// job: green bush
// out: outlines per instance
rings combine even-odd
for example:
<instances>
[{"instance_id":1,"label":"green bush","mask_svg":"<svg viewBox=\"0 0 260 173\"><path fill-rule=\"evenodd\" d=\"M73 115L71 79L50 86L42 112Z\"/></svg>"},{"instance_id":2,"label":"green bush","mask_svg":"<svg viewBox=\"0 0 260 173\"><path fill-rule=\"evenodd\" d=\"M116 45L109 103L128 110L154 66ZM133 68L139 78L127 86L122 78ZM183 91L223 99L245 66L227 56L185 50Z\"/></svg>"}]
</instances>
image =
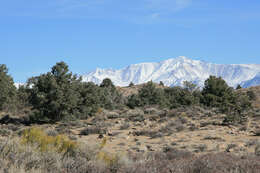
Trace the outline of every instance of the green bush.
<instances>
[{"instance_id":1,"label":"green bush","mask_svg":"<svg viewBox=\"0 0 260 173\"><path fill-rule=\"evenodd\" d=\"M166 88L165 91L165 95L167 102L168 107L172 109L180 106L188 106L192 105L197 104L199 103L200 95L199 91L197 91L193 93L190 91L186 89L184 89L180 87L173 87L169 88Z\"/></svg>"},{"instance_id":2,"label":"green bush","mask_svg":"<svg viewBox=\"0 0 260 173\"><path fill-rule=\"evenodd\" d=\"M129 87L133 87L134 85L134 83L132 82L130 82Z\"/></svg>"},{"instance_id":3,"label":"green bush","mask_svg":"<svg viewBox=\"0 0 260 173\"><path fill-rule=\"evenodd\" d=\"M164 86L164 85L163 81L160 81L159 84L160 86Z\"/></svg>"},{"instance_id":4,"label":"green bush","mask_svg":"<svg viewBox=\"0 0 260 173\"><path fill-rule=\"evenodd\" d=\"M248 96L250 100L256 100L256 93L255 95L254 91L250 90L248 91L247 92L247 96Z\"/></svg>"},{"instance_id":5,"label":"green bush","mask_svg":"<svg viewBox=\"0 0 260 173\"><path fill-rule=\"evenodd\" d=\"M103 108L111 110L114 109L120 105L124 104L124 101L122 95L118 92L116 88L112 82L109 78L105 78L100 85L101 90L100 95L101 101L101 105Z\"/></svg>"},{"instance_id":6,"label":"green bush","mask_svg":"<svg viewBox=\"0 0 260 173\"><path fill-rule=\"evenodd\" d=\"M120 95L110 79L104 79L100 86L98 86L91 82L82 82L82 78L72 74L69 70L67 64L63 62L59 62L54 66L52 67L51 72L46 73L36 77L30 78L27 83L27 89L29 92L29 96L25 95L22 95L22 97L28 97L34 111L32 118L37 121L37 120L43 120L58 121L62 119L66 119L68 120L78 118L86 118L96 113L100 107L108 109L112 109L118 105L122 103L122 96Z\"/></svg>"},{"instance_id":7,"label":"green bush","mask_svg":"<svg viewBox=\"0 0 260 173\"><path fill-rule=\"evenodd\" d=\"M12 77L8 74L8 70L6 66L7 65L1 64L0 67L0 110L10 111L15 108L16 94L16 88L13 81Z\"/></svg>"},{"instance_id":8,"label":"green bush","mask_svg":"<svg viewBox=\"0 0 260 173\"><path fill-rule=\"evenodd\" d=\"M80 84L80 90L79 88L80 98L81 96L80 102L78 106L79 108L79 114L80 118L85 118L91 115L91 116L95 114L102 105L101 100L101 88L93 83L91 82L89 82L87 83L84 82Z\"/></svg>"},{"instance_id":9,"label":"green bush","mask_svg":"<svg viewBox=\"0 0 260 173\"><path fill-rule=\"evenodd\" d=\"M136 107L140 107L142 104L142 102L139 96L140 95L134 94L132 96L131 94L128 98L127 106L131 108L132 109L134 109Z\"/></svg>"},{"instance_id":10,"label":"green bush","mask_svg":"<svg viewBox=\"0 0 260 173\"><path fill-rule=\"evenodd\" d=\"M184 88L180 87L167 87L163 89L161 88L156 87L156 84L155 84L151 81L143 85L143 87L139 90L138 94L134 94L128 97L128 100L127 105L131 108L144 106L151 105L159 105L160 107L164 107L175 108L181 106L187 106L197 104L199 104L201 95L201 93L195 84L188 82L184 83L186 84Z\"/></svg>"},{"instance_id":11,"label":"green bush","mask_svg":"<svg viewBox=\"0 0 260 173\"><path fill-rule=\"evenodd\" d=\"M78 110L78 104L80 101L80 95L78 91L80 85L81 79L69 72L68 66L64 62L60 62L51 68L51 72L35 77L29 79L27 85L29 88L31 85L30 94L30 101L32 105L34 110L38 110L39 116L46 117L52 121L56 121L60 120L66 116L73 116Z\"/></svg>"},{"instance_id":12,"label":"green bush","mask_svg":"<svg viewBox=\"0 0 260 173\"><path fill-rule=\"evenodd\" d=\"M164 92L164 90L160 88L157 88L155 84L151 81L147 83L140 89L138 95L141 101L141 106L150 105L163 105L165 101Z\"/></svg>"},{"instance_id":13,"label":"green bush","mask_svg":"<svg viewBox=\"0 0 260 173\"><path fill-rule=\"evenodd\" d=\"M239 85L237 85L236 90L242 89L242 87L239 83Z\"/></svg>"},{"instance_id":14,"label":"green bush","mask_svg":"<svg viewBox=\"0 0 260 173\"><path fill-rule=\"evenodd\" d=\"M202 91L202 97L201 102L206 106L219 108L222 112L226 114L226 116L224 120L224 123L230 124L239 123L243 123L247 121L247 117L246 113L251 107L250 97L249 97L247 93L243 93L243 92L239 90L235 90L227 85L227 83L220 77L211 76L205 81L205 85Z\"/></svg>"},{"instance_id":15,"label":"green bush","mask_svg":"<svg viewBox=\"0 0 260 173\"><path fill-rule=\"evenodd\" d=\"M202 89L203 100L202 98L202 103L208 106L214 107L218 107L222 105L220 104L224 104L227 102L232 102L233 97L233 93L234 93L232 88L228 86L226 82L220 77L211 76L205 81L203 91Z\"/></svg>"}]
</instances>

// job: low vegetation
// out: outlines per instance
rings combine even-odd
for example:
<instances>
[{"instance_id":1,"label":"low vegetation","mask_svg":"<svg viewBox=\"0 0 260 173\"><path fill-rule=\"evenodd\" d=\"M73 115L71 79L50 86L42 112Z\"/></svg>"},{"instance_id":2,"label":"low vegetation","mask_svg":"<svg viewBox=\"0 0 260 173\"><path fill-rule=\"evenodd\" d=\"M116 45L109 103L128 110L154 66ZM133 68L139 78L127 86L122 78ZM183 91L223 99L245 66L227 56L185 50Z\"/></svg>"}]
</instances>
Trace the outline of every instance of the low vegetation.
<instances>
[{"instance_id":1,"label":"low vegetation","mask_svg":"<svg viewBox=\"0 0 260 173\"><path fill-rule=\"evenodd\" d=\"M208 172L260 172L260 157L259 124L260 120L259 93L255 88L245 89L238 87L234 89L228 85L221 77L210 76L205 82L204 87L200 89L197 85L187 81L181 86L167 87L161 82L157 84L151 81L142 85L135 85L131 82L128 87L121 88L115 86L110 79L104 79L100 86L90 82L83 82L81 77L71 73L66 63L59 62L48 72L29 79L25 85L16 88L6 66L0 64L0 172L83 172L102 172L106 173L137 172L143 173L147 172Z\"/></svg>"},{"instance_id":2,"label":"low vegetation","mask_svg":"<svg viewBox=\"0 0 260 173\"><path fill-rule=\"evenodd\" d=\"M102 146L107 144L104 142L101 143L99 148L93 149L87 149L83 150L79 148L76 148L73 155L65 155L59 152L54 151L50 152L43 152L38 150L36 145L20 145L19 141L15 140L11 140L6 142L0 142L0 172L39 172L62 173L94 173L98 172L111 173L117 172L122 173L126 172L131 173L137 172L139 173L162 172L169 173L173 172L180 173L189 173L194 172L209 173L222 172L220 173L241 172L257 173L260 169L260 157L254 156L236 156L228 153L208 154L197 156L189 152L173 149L168 147L163 149L162 151L153 152L149 152L145 154L115 155L102 150ZM206 146L199 146L197 150L204 150Z\"/></svg>"},{"instance_id":3,"label":"low vegetation","mask_svg":"<svg viewBox=\"0 0 260 173\"><path fill-rule=\"evenodd\" d=\"M64 119L68 120L83 119L93 116L102 108L110 110L117 109L121 109L126 106L130 108L150 106L158 106L162 108L174 109L180 107L194 106L195 105L218 109L222 112L227 114L225 121L227 123L240 123L245 119L245 115L251 107L250 100L254 100L256 96L252 90L245 93L240 91L240 89L235 90L227 85L225 81L219 77L210 76L205 82L204 88L201 90L194 84L190 82L184 82L184 87L164 87L161 83L160 87L151 81L141 87L137 94L133 94L125 98L116 88L110 79L104 79L102 83L98 86L90 82L82 82L82 78L70 73L67 64L63 62L58 62L51 70L45 74L28 79L27 84L16 89L12 77L8 75L8 71L5 65L1 65L0 70L1 81L0 110L13 113L24 111L29 117L32 122L56 122ZM133 86L133 83L129 86Z\"/></svg>"},{"instance_id":4,"label":"low vegetation","mask_svg":"<svg viewBox=\"0 0 260 173\"><path fill-rule=\"evenodd\" d=\"M22 134L21 140L21 144L26 145L35 145L37 150L38 149L41 152L56 152L65 154L69 154L73 153L77 146L76 142L69 140L66 136L62 135L52 136L47 135L45 132L38 128L29 128L31 129L26 129Z\"/></svg>"}]
</instances>

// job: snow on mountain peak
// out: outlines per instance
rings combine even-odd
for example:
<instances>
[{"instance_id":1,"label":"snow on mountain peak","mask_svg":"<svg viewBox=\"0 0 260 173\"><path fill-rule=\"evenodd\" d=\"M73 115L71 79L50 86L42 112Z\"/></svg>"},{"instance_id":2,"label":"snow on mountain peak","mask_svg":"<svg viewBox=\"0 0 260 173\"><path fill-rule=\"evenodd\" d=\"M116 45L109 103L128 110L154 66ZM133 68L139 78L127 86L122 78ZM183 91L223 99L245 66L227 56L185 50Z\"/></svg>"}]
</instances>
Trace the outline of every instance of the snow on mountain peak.
<instances>
[{"instance_id":1,"label":"snow on mountain peak","mask_svg":"<svg viewBox=\"0 0 260 173\"><path fill-rule=\"evenodd\" d=\"M96 71L83 75L83 81L89 81L100 84L104 78L109 78L118 86L128 86L130 82L137 84L145 83L151 80L158 83L161 81L168 86L182 85L184 81L191 81L199 85L199 86L203 86L204 82L210 75L219 76L226 80L229 85L234 87L246 81L253 79L260 71L260 65L252 64L251 65L245 64L237 64L227 65L208 63L204 61L193 60L184 56L179 56L179 57L166 60L160 62L150 63L143 63L130 65L124 68L118 70L108 69L103 69L97 68Z\"/></svg>"},{"instance_id":2,"label":"snow on mountain peak","mask_svg":"<svg viewBox=\"0 0 260 173\"><path fill-rule=\"evenodd\" d=\"M176 58L171 58L160 62L165 63L174 63L178 62L182 63L194 61L193 60L188 58L184 56L180 56Z\"/></svg>"},{"instance_id":3,"label":"snow on mountain peak","mask_svg":"<svg viewBox=\"0 0 260 173\"><path fill-rule=\"evenodd\" d=\"M254 78L251 79L243 82L241 84L242 87L246 88L252 86L256 86L260 84L260 73L257 73Z\"/></svg>"}]
</instances>

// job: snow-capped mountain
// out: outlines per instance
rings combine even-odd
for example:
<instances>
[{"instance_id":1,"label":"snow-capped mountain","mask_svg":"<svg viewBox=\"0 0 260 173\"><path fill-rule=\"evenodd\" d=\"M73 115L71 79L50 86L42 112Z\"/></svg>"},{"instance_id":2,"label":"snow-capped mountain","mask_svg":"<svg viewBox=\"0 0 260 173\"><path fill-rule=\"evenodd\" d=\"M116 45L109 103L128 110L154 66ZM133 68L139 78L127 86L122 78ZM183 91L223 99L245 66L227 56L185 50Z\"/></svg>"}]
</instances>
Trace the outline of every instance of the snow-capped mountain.
<instances>
[{"instance_id":1,"label":"snow-capped mountain","mask_svg":"<svg viewBox=\"0 0 260 173\"><path fill-rule=\"evenodd\" d=\"M152 63L143 63L130 65L124 68L118 70L110 69L103 69L97 68L96 70L85 75L83 75L83 81L91 81L97 84L101 83L104 78L110 78L116 86L128 86L131 81L135 84L140 84L145 83L151 80L158 83L162 81L165 85L170 86L182 85L183 81L191 81L199 85L199 86L203 86L205 80L211 75L217 76L221 76L229 85L235 87L239 84L242 84L247 87L251 86L250 80L253 80L260 72L260 64L233 64L229 65L208 63L204 61L194 60L182 56L177 58L169 59L164 61ZM260 80L257 80L256 84L260 84ZM259 74L258 79L260 78Z\"/></svg>"},{"instance_id":2,"label":"snow-capped mountain","mask_svg":"<svg viewBox=\"0 0 260 173\"><path fill-rule=\"evenodd\" d=\"M247 87L260 85L260 73L259 73L252 79L241 83L241 85L242 87L247 88Z\"/></svg>"},{"instance_id":3,"label":"snow-capped mountain","mask_svg":"<svg viewBox=\"0 0 260 173\"><path fill-rule=\"evenodd\" d=\"M21 86L24 86L26 84L22 83L14 83L15 87L18 88Z\"/></svg>"}]
</instances>

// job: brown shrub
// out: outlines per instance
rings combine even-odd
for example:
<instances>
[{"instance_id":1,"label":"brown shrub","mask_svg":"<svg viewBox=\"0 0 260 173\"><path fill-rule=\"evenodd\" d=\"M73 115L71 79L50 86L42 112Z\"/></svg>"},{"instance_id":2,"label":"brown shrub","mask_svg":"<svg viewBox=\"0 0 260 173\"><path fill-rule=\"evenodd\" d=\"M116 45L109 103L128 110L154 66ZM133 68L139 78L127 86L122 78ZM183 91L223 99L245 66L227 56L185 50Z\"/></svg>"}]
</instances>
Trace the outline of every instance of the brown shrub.
<instances>
[{"instance_id":1,"label":"brown shrub","mask_svg":"<svg viewBox=\"0 0 260 173\"><path fill-rule=\"evenodd\" d=\"M97 134L105 134L106 132L106 130L101 128L102 127L94 126L92 127L88 127L80 131L80 135L84 135Z\"/></svg>"},{"instance_id":2,"label":"brown shrub","mask_svg":"<svg viewBox=\"0 0 260 173\"><path fill-rule=\"evenodd\" d=\"M130 126L131 125L127 122L125 122L120 126L120 130L125 130L129 128Z\"/></svg>"},{"instance_id":3,"label":"brown shrub","mask_svg":"<svg viewBox=\"0 0 260 173\"><path fill-rule=\"evenodd\" d=\"M33 145L28 146L20 145L19 140L0 141L0 172L19 172L23 173L27 172L46 173L108 173L260 173L260 157L249 155L243 156L243 157L234 155L230 153L205 154L198 156L186 151L178 150L168 146L165 146L162 151L143 153L130 153L124 156L115 154L110 154L102 150L102 148L105 144L104 139L98 149L93 150L89 149L89 146L83 146L84 149L77 148L74 155L64 155L55 151L51 152L38 152Z\"/></svg>"},{"instance_id":4,"label":"brown shrub","mask_svg":"<svg viewBox=\"0 0 260 173\"><path fill-rule=\"evenodd\" d=\"M260 136L260 128L259 128L255 130L254 133L255 136Z\"/></svg>"},{"instance_id":5,"label":"brown shrub","mask_svg":"<svg viewBox=\"0 0 260 173\"><path fill-rule=\"evenodd\" d=\"M255 154L256 156L260 156L260 144L257 144L255 148Z\"/></svg>"}]
</instances>

